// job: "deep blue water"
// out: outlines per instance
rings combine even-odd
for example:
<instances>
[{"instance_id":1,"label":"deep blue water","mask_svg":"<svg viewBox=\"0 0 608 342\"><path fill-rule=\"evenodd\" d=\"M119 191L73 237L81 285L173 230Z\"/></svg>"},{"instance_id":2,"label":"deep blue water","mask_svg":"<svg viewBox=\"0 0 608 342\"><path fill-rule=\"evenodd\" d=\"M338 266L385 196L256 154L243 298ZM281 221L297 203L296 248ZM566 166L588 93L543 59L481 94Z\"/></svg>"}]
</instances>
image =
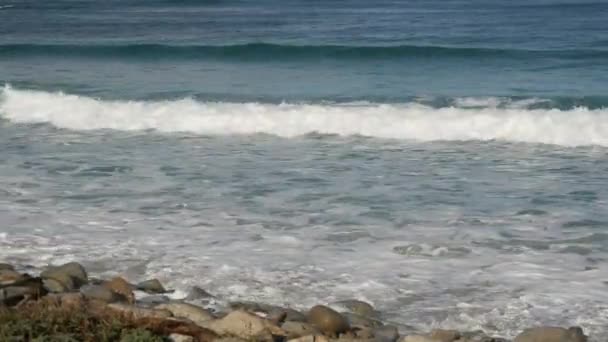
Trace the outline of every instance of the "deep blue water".
<instances>
[{"instance_id":1,"label":"deep blue water","mask_svg":"<svg viewBox=\"0 0 608 342\"><path fill-rule=\"evenodd\" d=\"M2 1L0 12L0 82L28 88L59 90L108 98L171 98L194 96L207 100L318 101L322 100L400 102L416 97L506 96L556 98L566 106L585 104L595 107L608 104L605 92L608 73L608 2L568 0L459 1L118 1L25 1Z\"/></svg>"}]
</instances>

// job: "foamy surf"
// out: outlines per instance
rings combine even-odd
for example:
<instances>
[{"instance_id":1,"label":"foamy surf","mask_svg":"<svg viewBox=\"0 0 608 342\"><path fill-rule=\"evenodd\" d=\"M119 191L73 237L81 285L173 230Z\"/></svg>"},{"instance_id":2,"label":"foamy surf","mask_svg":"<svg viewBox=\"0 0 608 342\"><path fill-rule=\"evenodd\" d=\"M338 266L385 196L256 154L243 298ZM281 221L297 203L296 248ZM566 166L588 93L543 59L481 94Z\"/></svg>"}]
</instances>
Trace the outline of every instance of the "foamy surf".
<instances>
[{"instance_id":1,"label":"foamy surf","mask_svg":"<svg viewBox=\"0 0 608 342\"><path fill-rule=\"evenodd\" d=\"M208 135L224 135L264 133L289 138L311 133L334 134L343 136L356 135L381 138L423 141L442 141L498 140L510 142L540 143L567 146L593 145L608 146L608 110L579 107L568 110L552 109L527 109L520 105L509 106L505 108L497 107L496 100L463 100L450 107L435 108L417 103L386 104L284 104L201 102L191 99L164 101L109 101L55 92L20 90L5 86L0 97L0 116L14 123L47 123L60 128L76 130L89 130L108 129L125 131L152 130L160 132L185 132Z\"/></svg>"}]
</instances>

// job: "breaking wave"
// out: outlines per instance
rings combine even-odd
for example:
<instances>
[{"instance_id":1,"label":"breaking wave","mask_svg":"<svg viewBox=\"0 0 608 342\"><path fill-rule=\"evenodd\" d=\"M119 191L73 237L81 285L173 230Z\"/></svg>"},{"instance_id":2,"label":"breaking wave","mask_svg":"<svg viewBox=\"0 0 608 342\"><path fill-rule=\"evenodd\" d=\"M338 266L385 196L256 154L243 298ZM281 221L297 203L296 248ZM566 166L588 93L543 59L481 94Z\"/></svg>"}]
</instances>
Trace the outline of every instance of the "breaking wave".
<instances>
[{"instance_id":1,"label":"breaking wave","mask_svg":"<svg viewBox=\"0 0 608 342\"><path fill-rule=\"evenodd\" d=\"M76 130L108 129L125 131L148 130L163 132L187 132L205 135L224 135L264 133L284 137L294 137L313 133L343 135L358 135L381 138L426 141L438 141L497 140L513 142L541 143L568 146L593 145L608 146L608 109L591 109L584 107L568 109L529 109L526 101L507 106L498 106L496 98L476 99L461 99L448 106L436 108L416 102L393 104L363 103L337 104L282 104L203 102L190 99L159 101L110 101L63 93L13 89L7 85L0 91L0 116L13 123L47 123L60 128Z\"/></svg>"}]
</instances>

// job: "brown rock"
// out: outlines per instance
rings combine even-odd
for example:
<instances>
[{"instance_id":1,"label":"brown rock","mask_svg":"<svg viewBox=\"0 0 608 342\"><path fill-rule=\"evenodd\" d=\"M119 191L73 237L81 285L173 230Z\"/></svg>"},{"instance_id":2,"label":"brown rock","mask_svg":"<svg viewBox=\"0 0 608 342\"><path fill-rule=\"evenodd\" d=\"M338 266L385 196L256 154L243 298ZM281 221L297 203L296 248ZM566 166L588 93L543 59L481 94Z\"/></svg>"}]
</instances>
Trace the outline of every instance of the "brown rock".
<instances>
[{"instance_id":1,"label":"brown rock","mask_svg":"<svg viewBox=\"0 0 608 342\"><path fill-rule=\"evenodd\" d=\"M580 327L571 327L567 329L559 327L537 327L525 330L515 338L514 342L587 342L587 337Z\"/></svg>"},{"instance_id":2,"label":"brown rock","mask_svg":"<svg viewBox=\"0 0 608 342\"><path fill-rule=\"evenodd\" d=\"M304 336L311 335L319 335L320 331L310 324L302 322L290 321L286 321L280 326L286 333L288 339L292 339Z\"/></svg>"},{"instance_id":3,"label":"brown rock","mask_svg":"<svg viewBox=\"0 0 608 342\"><path fill-rule=\"evenodd\" d=\"M268 321L254 314L241 310L237 310L230 313L221 319L204 322L204 327L209 329L220 335L229 335L247 340L265 341L270 342L274 340L273 336L285 336L285 332L281 329Z\"/></svg>"},{"instance_id":4,"label":"brown rock","mask_svg":"<svg viewBox=\"0 0 608 342\"><path fill-rule=\"evenodd\" d=\"M8 285L13 283L19 280L23 277L22 274L10 269L0 269L0 285Z\"/></svg>"},{"instance_id":5,"label":"brown rock","mask_svg":"<svg viewBox=\"0 0 608 342\"><path fill-rule=\"evenodd\" d=\"M109 281L103 284L103 286L109 289L118 295L123 296L128 303L133 304L135 300L134 294L132 290L133 286L124 279L120 277L116 277Z\"/></svg>"},{"instance_id":6,"label":"brown rock","mask_svg":"<svg viewBox=\"0 0 608 342\"><path fill-rule=\"evenodd\" d=\"M107 304L107 308L123 314L131 315L135 318L165 318L172 317L172 313L167 310L148 309L140 308L135 306L119 303Z\"/></svg>"},{"instance_id":7,"label":"brown rock","mask_svg":"<svg viewBox=\"0 0 608 342\"><path fill-rule=\"evenodd\" d=\"M317 305L308 312L308 322L319 329L325 334L332 336L336 336L349 330L350 328L348 321L341 314L330 308L322 305Z\"/></svg>"},{"instance_id":8,"label":"brown rock","mask_svg":"<svg viewBox=\"0 0 608 342\"><path fill-rule=\"evenodd\" d=\"M186 303L180 303L176 302L174 303L169 303L157 305L155 309L167 310L172 313L173 317L178 317L185 318L193 322L198 325L202 326L203 322L207 322L216 318L208 311L198 306Z\"/></svg>"},{"instance_id":9,"label":"brown rock","mask_svg":"<svg viewBox=\"0 0 608 342\"><path fill-rule=\"evenodd\" d=\"M459 332L455 330L433 329L428 336L432 339L441 342L452 342L458 340L461 336L460 332Z\"/></svg>"}]
</instances>

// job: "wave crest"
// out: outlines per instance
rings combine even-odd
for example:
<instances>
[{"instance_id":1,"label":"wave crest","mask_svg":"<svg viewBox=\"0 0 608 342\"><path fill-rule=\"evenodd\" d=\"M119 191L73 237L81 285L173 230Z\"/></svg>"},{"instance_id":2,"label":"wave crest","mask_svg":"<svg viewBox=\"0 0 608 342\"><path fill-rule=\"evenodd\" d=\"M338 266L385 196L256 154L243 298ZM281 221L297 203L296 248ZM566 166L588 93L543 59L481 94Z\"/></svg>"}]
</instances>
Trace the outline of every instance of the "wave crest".
<instances>
[{"instance_id":1,"label":"wave crest","mask_svg":"<svg viewBox=\"0 0 608 342\"><path fill-rule=\"evenodd\" d=\"M0 95L0 116L14 123L47 123L60 128L79 130L111 129L124 131L151 130L162 132L187 132L205 135L221 135L265 133L283 137L295 137L310 133L347 135L358 135L381 138L432 141L500 140L514 142L541 143L569 146L592 145L608 146L608 110L579 107L568 110L550 109L527 109L516 106L507 108L488 107L476 108L454 106L439 108L434 108L417 103L387 104L278 104L201 102L190 99L167 101L107 101L69 94L13 89L7 86ZM492 103L491 98L486 101Z\"/></svg>"},{"instance_id":2,"label":"wave crest","mask_svg":"<svg viewBox=\"0 0 608 342\"><path fill-rule=\"evenodd\" d=\"M0 57L56 56L61 57L89 58L154 59L199 59L266 60L270 57L274 60L303 60L331 58L355 60L396 59L421 57L426 58L432 57L445 58L481 58L479 57L522 59L550 57L572 59L579 61L583 58L600 59L604 60L608 55L608 51L592 49L586 50L533 50L472 47L430 46L407 45L385 46L311 45L290 45L266 43L247 43L232 45L175 45L153 44L99 45L47 44L8 44L0 45Z\"/></svg>"}]
</instances>

